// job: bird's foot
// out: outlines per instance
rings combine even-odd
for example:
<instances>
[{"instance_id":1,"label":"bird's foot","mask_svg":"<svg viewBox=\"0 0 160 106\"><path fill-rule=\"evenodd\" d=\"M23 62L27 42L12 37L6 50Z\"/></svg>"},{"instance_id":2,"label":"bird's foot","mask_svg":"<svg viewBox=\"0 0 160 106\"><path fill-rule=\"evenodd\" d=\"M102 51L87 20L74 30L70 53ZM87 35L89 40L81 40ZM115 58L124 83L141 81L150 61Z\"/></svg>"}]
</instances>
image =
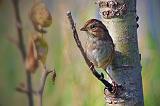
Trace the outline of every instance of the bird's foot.
<instances>
[{"instance_id":1,"label":"bird's foot","mask_svg":"<svg viewBox=\"0 0 160 106\"><path fill-rule=\"evenodd\" d=\"M106 102L106 103L113 104L123 103L124 101L124 100L121 95L122 95L125 89L122 87L123 86L118 84L114 81L112 81L112 91L109 91L108 88L104 88L104 92L105 96L104 95Z\"/></svg>"},{"instance_id":2,"label":"bird's foot","mask_svg":"<svg viewBox=\"0 0 160 106\"><path fill-rule=\"evenodd\" d=\"M114 81L112 79L112 85L113 85L111 94L112 92L115 96L117 94L118 88L119 85Z\"/></svg>"}]
</instances>

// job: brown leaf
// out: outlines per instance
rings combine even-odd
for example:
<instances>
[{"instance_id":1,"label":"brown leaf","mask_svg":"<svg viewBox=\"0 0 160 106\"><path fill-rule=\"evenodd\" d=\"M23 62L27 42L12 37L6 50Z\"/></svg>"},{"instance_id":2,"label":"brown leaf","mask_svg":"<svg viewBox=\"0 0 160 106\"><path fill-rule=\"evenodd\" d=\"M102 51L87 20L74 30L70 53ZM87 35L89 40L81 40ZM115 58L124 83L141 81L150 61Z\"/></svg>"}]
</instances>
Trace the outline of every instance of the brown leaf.
<instances>
[{"instance_id":1,"label":"brown leaf","mask_svg":"<svg viewBox=\"0 0 160 106\"><path fill-rule=\"evenodd\" d=\"M38 60L36 54L35 56L35 52L34 43L32 39L31 38L29 45L29 50L26 61L26 67L27 71L34 73L36 70L38 66Z\"/></svg>"}]
</instances>

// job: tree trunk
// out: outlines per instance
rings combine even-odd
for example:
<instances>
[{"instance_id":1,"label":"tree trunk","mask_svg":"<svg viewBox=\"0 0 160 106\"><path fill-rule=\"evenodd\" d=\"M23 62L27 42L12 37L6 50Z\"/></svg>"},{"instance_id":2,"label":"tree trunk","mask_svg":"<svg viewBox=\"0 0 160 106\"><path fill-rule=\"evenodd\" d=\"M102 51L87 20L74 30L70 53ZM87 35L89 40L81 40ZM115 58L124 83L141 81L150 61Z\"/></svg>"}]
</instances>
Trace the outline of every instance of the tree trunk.
<instances>
[{"instance_id":1,"label":"tree trunk","mask_svg":"<svg viewBox=\"0 0 160 106\"><path fill-rule=\"evenodd\" d=\"M137 30L137 23L136 18L137 20L136 11L136 0L100 0L96 2L99 4L100 14L103 22L106 26L115 44L116 53L114 61L112 65L112 70L109 72L112 77L118 84L122 85L123 89L120 90L122 91L118 91L118 94L111 94L105 91L106 96L105 94L106 105L113 106L113 105L120 106L144 106L143 95L142 81L141 72L142 68L140 63L141 57L139 53L138 47Z\"/></svg>"}]
</instances>

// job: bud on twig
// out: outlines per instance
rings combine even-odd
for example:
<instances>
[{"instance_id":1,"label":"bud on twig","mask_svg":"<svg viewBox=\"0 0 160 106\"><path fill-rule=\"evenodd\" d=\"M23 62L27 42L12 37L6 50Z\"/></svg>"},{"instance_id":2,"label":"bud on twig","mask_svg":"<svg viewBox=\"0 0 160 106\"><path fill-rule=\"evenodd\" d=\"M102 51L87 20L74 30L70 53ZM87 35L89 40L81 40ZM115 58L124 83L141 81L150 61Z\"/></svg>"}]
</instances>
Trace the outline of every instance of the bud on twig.
<instances>
[{"instance_id":1,"label":"bud on twig","mask_svg":"<svg viewBox=\"0 0 160 106\"><path fill-rule=\"evenodd\" d=\"M37 32L41 32L44 30L41 28L48 27L51 25L52 21L52 17L50 13L45 4L41 1L38 1L34 3L32 9L31 7L30 18L35 28L35 30L39 31Z\"/></svg>"}]
</instances>

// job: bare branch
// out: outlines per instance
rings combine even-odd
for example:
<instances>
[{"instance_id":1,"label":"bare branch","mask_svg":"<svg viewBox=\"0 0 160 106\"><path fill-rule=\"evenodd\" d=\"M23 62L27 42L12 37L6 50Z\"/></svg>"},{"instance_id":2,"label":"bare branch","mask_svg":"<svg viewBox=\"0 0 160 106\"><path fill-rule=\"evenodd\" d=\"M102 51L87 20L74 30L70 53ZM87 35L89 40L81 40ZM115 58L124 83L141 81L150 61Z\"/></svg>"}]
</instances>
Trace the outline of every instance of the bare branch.
<instances>
[{"instance_id":1,"label":"bare branch","mask_svg":"<svg viewBox=\"0 0 160 106\"><path fill-rule=\"evenodd\" d=\"M20 84L17 88L16 86L16 91L23 93L26 93L26 95L29 91L26 86L25 84ZM32 93L36 95L37 95L37 91L32 90Z\"/></svg>"},{"instance_id":2,"label":"bare branch","mask_svg":"<svg viewBox=\"0 0 160 106\"><path fill-rule=\"evenodd\" d=\"M22 24L20 16L20 12L19 9L20 11L19 6L19 0L12 0L12 1L14 8L16 21L16 25L18 36L18 40L19 38L18 43L19 41L19 46L23 59L24 60L25 60L26 54L25 45L24 44L23 35L22 30L23 32L22 25Z\"/></svg>"},{"instance_id":3,"label":"bare branch","mask_svg":"<svg viewBox=\"0 0 160 106\"><path fill-rule=\"evenodd\" d=\"M43 67L42 72L43 70L40 80L40 84L38 90L34 91L36 90L32 90L32 93L38 96L38 98L39 106L42 106L42 99L45 83L48 75L52 73L52 79L55 79L56 75L56 73L55 69L51 70L49 70L45 67ZM24 83L20 83L20 84L17 88L16 86L16 91L23 93L27 93L26 94L30 92L27 87L26 87Z\"/></svg>"},{"instance_id":4,"label":"bare branch","mask_svg":"<svg viewBox=\"0 0 160 106\"><path fill-rule=\"evenodd\" d=\"M26 51L23 38L23 32L21 18L20 17L19 0L12 0L12 2L14 9L16 21L16 25L18 36L18 46L22 55L23 60L25 63L26 55ZM32 89L32 81L30 71L29 73L26 69L26 73L27 83L28 92L27 95L28 93L29 106L34 106L33 100Z\"/></svg>"},{"instance_id":5,"label":"bare branch","mask_svg":"<svg viewBox=\"0 0 160 106\"><path fill-rule=\"evenodd\" d=\"M42 102L43 98L42 100L43 96L43 93L45 85L46 80L48 75L51 73L53 73L53 75L52 80L54 76L54 80L56 76L56 74L55 69L51 70L47 69L46 65L45 67L44 65L42 68L42 72L43 71L41 76L39 88L37 92L38 98L39 106L43 106L42 105L43 100Z\"/></svg>"},{"instance_id":6,"label":"bare branch","mask_svg":"<svg viewBox=\"0 0 160 106\"><path fill-rule=\"evenodd\" d=\"M85 53L80 40L79 39L75 24L72 17L70 10L68 13L67 11L67 15L69 22L70 22L73 33L73 36L76 43L81 52L81 54L82 54L84 58L86 63L93 74L93 75L105 85L106 89L108 89L109 92L112 92L113 90L113 85L108 82L108 81L104 79L104 77L103 73L99 74L95 69L94 66L87 57L86 54L87 53Z\"/></svg>"}]
</instances>

